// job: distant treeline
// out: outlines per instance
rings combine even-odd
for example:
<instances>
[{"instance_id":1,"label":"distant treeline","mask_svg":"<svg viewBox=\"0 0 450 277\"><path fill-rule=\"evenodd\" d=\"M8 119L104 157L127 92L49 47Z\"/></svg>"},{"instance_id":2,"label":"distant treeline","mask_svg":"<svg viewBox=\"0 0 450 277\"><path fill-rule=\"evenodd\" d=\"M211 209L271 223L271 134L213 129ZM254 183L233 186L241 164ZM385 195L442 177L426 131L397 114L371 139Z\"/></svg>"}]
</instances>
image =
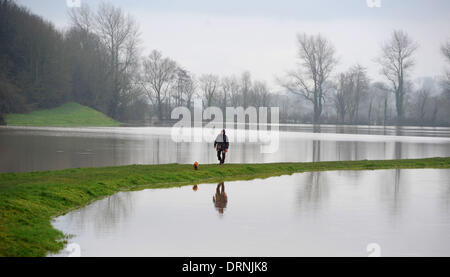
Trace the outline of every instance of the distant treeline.
<instances>
[{"instance_id":1,"label":"distant treeline","mask_svg":"<svg viewBox=\"0 0 450 277\"><path fill-rule=\"evenodd\" d=\"M126 118L126 110L134 110L130 102L134 100L131 79L132 70L136 68L135 45L132 40L137 38L136 30L132 29L128 26L122 26L122 29L108 34L115 39L111 42L106 34L111 30L104 30L104 34L98 35L92 32L87 25L84 29L75 26L64 32L57 30L53 24L34 14L10 0L0 0L0 114L26 112L41 108L49 108L57 106L68 101L74 101L92 107L118 120ZM113 7L105 5L104 14L119 21L123 19L114 13L120 12ZM106 17L103 28L108 24Z\"/></svg>"},{"instance_id":2,"label":"distant treeline","mask_svg":"<svg viewBox=\"0 0 450 277\"><path fill-rule=\"evenodd\" d=\"M418 46L405 31L395 30L380 50L377 60L385 82L372 81L363 65L356 64L344 72L335 72L336 59L335 49L331 42L321 35L298 34L298 57L291 62L298 67L276 81L284 89L276 92L271 90L264 81L252 79L249 71L230 76L221 76L206 74L197 77L169 57L164 57L160 51L154 50L146 57L141 54L139 26L133 18L122 10L108 3L102 3L93 10L86 4L69 10L70 28L63 31L57 30L52 24L10 0L0 0L0 124L3 120L1 114L26 112L41 108L51 108L71 100L92 107L122 122L155 120L162 121L170 119L171 110L178 105L191 108L194 98L201 98L204 106L280 107L280 120L284 122L356 124L378 124L450 125L450 72L444 72L440 78L423 78L412 80L407 76L414 64L414 54ZM442 57L450 63L450 42L441 46Z\"/></svg>"}]
</instances>

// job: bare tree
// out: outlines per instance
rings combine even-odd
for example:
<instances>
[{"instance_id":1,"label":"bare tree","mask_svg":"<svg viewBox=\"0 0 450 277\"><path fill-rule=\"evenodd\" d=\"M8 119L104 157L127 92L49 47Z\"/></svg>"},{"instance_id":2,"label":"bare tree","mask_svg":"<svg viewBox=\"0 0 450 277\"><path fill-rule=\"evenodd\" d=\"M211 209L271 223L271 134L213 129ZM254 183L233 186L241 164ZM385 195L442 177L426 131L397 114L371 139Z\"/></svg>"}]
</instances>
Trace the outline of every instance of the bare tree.
<instances>
[{"instance_id":1,"label":"bare tree","mask_svg":"<svg viewBox=\"0 0 450 277\"><path fill-rule=\"evenodd\" d=\"M383 89L384 84L377 82L372 83L368 82L367 86L367 90L362 94L360 101L360 107L357 122L361 124L379 124L385 122L387 114L388 103L386 97L389 96L390 92Z\"/></svg>"},{"instance_id":2,"label":"bare tree","mask_svg":"<svg viewBox=\"0 0 450 277\"><path fill-rule=\"evenodd\" d=\"M242 99L242 103L244 108L247 108L249 104L249 99L251 92L252 83L251 76L250 72L246 71L242 73L242 74L240 82L240 87L241 91L240 91Z\"/></svg>"},{"instance_id":3,"label":"bare tree","mask_svg":"<svg viewBox=\"0 0 450 277\"><path fill-rule=\"evenodd\" d=\"M359 110L361 99L367 92L368 87L370 82L365 68L357 64L350 69L348 75L350 79L350 83L348 89L350 89L352 96L351 96L348 108L350 122L353 123L358 120L359 114Z\"/></svg>"},{"instance_id":4,"label":"bare tree","mask_svg":"<svg viewBox=\"0 0 450 277\"><path fill-rule=\"evenodd\" d=\"M372 99L372 96L377 105L378 120L384 124L385 126L389 118L390 112L390 105L389 96L392 94L387 84L380 82L373 82L375 83L371 83L369 88L371 97Z\"/></svg>"},{"instance_id":5,"label":"bare tree","mask_svg":"<svg viewBox=\"0 0 450 277\"><path fill-rule=\"evenodd\" d=\"M157 106L159 120L163 120L163 105L166 100L175 80L176 80L177 66L175 62L169 58L164 58L160 52L154 49L147 58L143 62L143 72L140 81L141 86L143 87L148 97L152 104Z\"/></svg>"},{"instance_id":6,"label":"bare tree","mask_svg":"<svg viewBox=\"0 0 450 277\"><path fill-rule=\"evenodd\" d=\"M350 100L351 96L351 89L349 89L349 79L347 74L343 73L339 74L339 75L335 90L335 92L333 96L333 100L336 110L338 120L342 123L344 123L349 107Z\"/></svg>"},{"instance_id":7,"label":"bare tree","mask_svg":"<svg viewBox=\"0 0 450 277\"><path fill-rule=\"evenodd\" d=\"M227 77L223 77L221 80L220 84L221 98L221 106L223 111L225 111L227 106L230 101L230 99L232 92L231 93L233 84L232 79L232 78Z\"/></svg>"},{"instance_id":8,"label":"bare tree","mask_svg":"<svg viewBox=\"0 0 450 277\"><path fill-rule=\"evenodd\" d=\"M188 77L189 78L185 79L184 86L184 94L186 106L189 109L191 109L192 103L192 99L196 94L196 82L195 77L188 73Z\"/></svg>"},{"instance_id":9,"label":"bare tree","mask_svg":"<svg viewBox=\"0 0 450 277\"><path fill-rule=\"evenodd\" d=\"M71 21L72 28L70 34L73 39L75 35L79 37L80 48L86 53L97 53L96 57L91 57L90 60L84 61L83 65L92 63L94 67L102 67L98 71L105 71L104 77L106 84L102 85L107 88L103 90L108 92L108 96L100 95L96 97L107 101L106 106L107 113L114 118L119 118L124 109L134 96L136 91L134 78L136 75L138 67L139 45L139 28L137 24L131 16L126 14L119 8L107 3L100 4L96 12L92 11L88 5L83 3L81 7L76 9L70 9L69 14ZM98 58L104 59L106 62L99 65Z\"/></svg>"},{"instance_id":10,"label":"bare tree","mask_svg":"<svg viewBox=\"0 0 450 277\"><path fill-rule=\"evenodd\" d=\"M71 21L72 26L84 31L84 32L88 33L93 32L94 24L94 19L95 21L94 15L90 8L86 3L82 3L81 7L80 7L76 9L69 9L68 14Z\"/></svg>"},{"instance_id":11,"label":"bare tree","mask_svg":"<svg viewBox=\"0 0 450 277\"><path fill-rule=\"evenodd\" d=\"M88 33L92 31L100 38L102 45L105 46L108 53L109 63L108 74L111 81L111 100L109 104L109 114L116 119L119 115L119 111L121 104L122 96L129 92L129 88L132 84L131 76L133 76L138 66L137 62L139 38L140 34L138 25L131 16L126 14L119 8L107 3L101 3L96 14L92 13L87 5L83 5L80 9L74 9L70 13L72 24Z\"/></svg>"},{"instance_id":12,"label":"bare tree","mask_svg":"<svg viewBox=\"0 0 450 277\"><path fill-rule=\"evenodd\" d=\"M195 84L193 78L190 73L186 70L182 68L178 67L176 70L176 78L174 88L174 95L173 97L175 101L175 106L185 106L190 109L191 105L191 101L193 96L195 92Z\"/></svg>"},{"instance_id":13,"label":"bare tree","mask_svg":"<svg viewBox=\"0 0 450 277\"><path fill-rule=\"evenodd\" d=\"M186 81L188 78L187 71L179 67L176 69L175 78L175 82L173 90L174 90L172 97L174 98L174 102L175 106L182 106L184 101L183 97L184 93L184 85Z\"/></svg>"},{"instance_id":14,"label":"bare tree","mask_svg":"<svg viewBox=\"0 0 450 277\"><path fill-rule=\"evenodd\" d=\"M407 33L400 30L397 30L393 32L390 40L382 46L382 53L377 61L382 67L382 73L389 81L391 85L391 91L395 94L395 99L398 123L402 122L404 115L405 85L405 81L408 72L414 64L413 55L418 46L408 35Z\"/></svg>"},{"instance_id":15,"label":"bare tree","mask_svg":"<svg viewBox=\"0 0 450 277\"><path fill-rule=\"evenodd\" d=\"M419 121L422 125L424 124L426 108L430 96L430 92L427 88L423 88L418 91L417 90L416 103L416 109L417 117Z\"/></svg>"},{"instance_id":16,"label":"bare tree","mask_svg":"<svg viewBox=\"0 0 450 277\"><path fill-rule=\"evenodd\" d=\"M257 107L268 107L270 103L271 97L271 95L267 86L265 82L257 81L255 81L252 88L253 96L252 103Z\"/></svg>"},{"instance_id":17,"label":"bare tree","mask_svg":"<svg viewBox=\"0 0 450 277\"><path fill-rule=\"evenodd\" d=\"M241 95L240 94L241 90L239 82L235 76L230 76L232 77L226 77L222 79L222 90L228 95L229 103L234 107L240 106L239 105L241 99Z\"/></svg>"},{"instance_id":18,"label":"bare tree","mask_svg":"<svg viewBox=\"0 0 450 277\"><path fill-rule=\"evenodd\" d=\"M303 34L297 36L299 50L298 55L300 63L299 69L288 74L289 81L283 83L282 85L291 92L302 96L313 104L314 110L313 122L316 123L320 122L320 118L323 106L325 89L324 84L328 79L336 63L335 54L335 50L330 41L320 35L309 35Z\"/></svg>"},{"instance_id":19,"label":"bare tree","mask_svg":"<svg viewBox=\"0 0 450 277\"><path fill-rule=\"evenodd\" d=\"M209 107L211 106L217 97L217 95L219 91L219 84L220 86L219 78L218 76L211 74L204 74L199 78L201 92L206 101L206 106Z\"/></svg>"}]
</instances>

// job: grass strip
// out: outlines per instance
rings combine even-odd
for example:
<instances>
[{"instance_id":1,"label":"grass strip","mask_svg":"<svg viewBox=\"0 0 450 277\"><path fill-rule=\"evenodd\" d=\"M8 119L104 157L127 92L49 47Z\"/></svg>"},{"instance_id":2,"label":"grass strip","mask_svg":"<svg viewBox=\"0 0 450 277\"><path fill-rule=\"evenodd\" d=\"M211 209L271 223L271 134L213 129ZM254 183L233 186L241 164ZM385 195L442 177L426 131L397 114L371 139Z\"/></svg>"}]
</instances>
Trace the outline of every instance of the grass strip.
<instances>
[{"instance_id":1,"label":"grass strip","mask_svg":"<svg viewBox=\"0 0 450 277\"><path fill-rule=\"evenodd\" d=\"M284 163L238 164L227 164L219 166L215 164L201 165L196 172L190 164L134 165L111 167L66 169L66 170L0 174L0 256L44 256L50 252L57 252L65 246L67 236L60 231L53 228L51 224L51 219L58 216L120 191L138 190L148 188L165 188L202 183L260 178L301 172L335 170L364 170L387 169L426 168L450 168L450 157L439 158L384 160L338 161L322 162Z\"/></svg>"}]
</instances>

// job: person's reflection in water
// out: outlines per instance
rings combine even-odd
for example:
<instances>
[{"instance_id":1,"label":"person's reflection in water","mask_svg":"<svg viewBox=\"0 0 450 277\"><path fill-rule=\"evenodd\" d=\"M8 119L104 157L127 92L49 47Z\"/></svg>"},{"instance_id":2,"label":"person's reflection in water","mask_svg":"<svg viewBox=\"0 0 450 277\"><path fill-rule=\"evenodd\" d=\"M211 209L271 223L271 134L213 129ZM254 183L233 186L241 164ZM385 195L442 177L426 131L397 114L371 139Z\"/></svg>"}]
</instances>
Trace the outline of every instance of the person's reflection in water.
<instances>
[{"instance_id":1,"label":"person's reflection in water","mask_svg":"<svg viewBox=\"0 0 450 277\"><path fill-rule=\"evenodd\" d=\"M225 191L224 182L222 182L217 185L215 196L214 194L213 199L213 203L214 203L216 208L220 214L223 214L225 209L227 205L227 195Z\"/></svg>"}]
</instances>

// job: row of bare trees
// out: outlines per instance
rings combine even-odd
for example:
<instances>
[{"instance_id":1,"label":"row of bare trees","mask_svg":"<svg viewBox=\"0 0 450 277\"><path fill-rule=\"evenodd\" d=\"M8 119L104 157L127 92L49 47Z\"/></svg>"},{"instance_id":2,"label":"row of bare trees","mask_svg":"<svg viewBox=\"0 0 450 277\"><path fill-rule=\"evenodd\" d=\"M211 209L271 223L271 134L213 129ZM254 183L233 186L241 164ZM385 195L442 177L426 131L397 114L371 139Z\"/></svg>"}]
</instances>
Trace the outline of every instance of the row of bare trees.
<instances>
[{"instance_id":1,"label":"row of bare trees","mask_svg":"<svg viewBox=\"0 0 450 277\"><path fill-rule=\"evenodd\" d=\"M359 116L359 112L361 99L367 95L370 81L367 75L366 69L360 65L355 65L346 72L340 73L334 86L334 92L332 100L335 105L337 115L339 122L347 122L354 123Z\"/></svg>"},{"instance_id":2,"label":"row of bare trees","mask_svg":"<svg viewBox=\"0 0 450 277\"><path fill-rule=\"evenodd\" d=\"M102 84L109 92L108 114L118 119L122 113L121 109L133 107L132 103L149 103L150 105L141 105L141 108L149 107L150 113L160 121L170 118L170 112L173 107L182 105L191 108L194 98L201 98L205 106L219 106L224 108L229 105L257 106L268 105L269 98L269 89L265 83L257 81L253 83L249 72L245 72L238 78L233 76L221 78L213 74L203 74L197 78L191 73L169 57L164 57L160 51L154 50L147 56L141 57L139 51L139 28L135 21L120 9L108 3L102 3L95 12L85 3L79 8L71 10L69 14L72 26L68 34L76 37L80 43L73 43L79 46L79 50L85 52L90 45L104 54L104 59L100 61L96 59L97 64L102 64L96 72L90 71L88 80L77 79L77 83L89 83L74 92L81 95L92 94L92 88ZM87 71L82 65L96 66L85 60L80 61L80 71ZM99 75L103 78L92 78ZM91 88L86 92L87 87Z\"/></svg>"},{"instance_id":3,"label":"row of bare trees","mask_svg":"<svg viewBox=\"0 0 450 277\"><path fill-rule=\"evenodd\" d=\"M336 50L331 41L321 35L298 34L297 38L298 46L298 67L277 81L285 91L273 92L264 81L253 80L250 72L227 76L208 74L197 76L169 57L165 57L160 51L154 50L144 57L140 50L140 33L138 24L129 14L109 3L102 3L93 10L85 2L80 8L70 9L71 26L66 32L59 32L50 24L9 0L0 0L0 34L2 41L0 48L0 113L21 112L27 107L35 108L50 107L72 100L92 107L122 121L136 120L141 121L148 115L161 121L170 118L170 111L177 106L192 107L194 99L201 99L204 106L217 106L224 109L228 106L258 107L279 106L281 112L280 119L286 121L319 123L376 124L406 123L435 124L450 124L450 68L444 75L444 79L438 89L428 81L422 84L414 83L410 76L418 44L404 31L396 30L382 46L376 60L385 82L373 82L369 77L365 66L357 64L341 72L336 72ZM450 41L441 47L443 55L450 65Z\"/></svg>"},{"instance_id":4,"label":"row of bare trees","mask_svg":"<svg viewBox=\"0 0 450 277\"><path fill-rule=\"evenodd\" d=\"M361 97L367 96L370 81L365 68L360 65L353 66L346 72L335 74L339 77L332 80L333 70L337 62L335 49L330 41L320 35L309 35L303 34L297 36L298 44L298 53L299 67L294 71L289 72L287 80L280 82L288 91L300 95L313 105L313 122L320 122L326 95L326 91L333 91L332 96L338 120L344 122L354 123L358 116ZM380 66L382 73L389 85L382 87L394 94L397 121L402 123L405 113L405 95L407 91L407 79L414 62L413 56L418 46L404 31L396 30L392 34L391 38L381 47L381 54L376 60ZM445 53L448 49L448 45L441 50Z\"/></svg>"},{"instance_id":5,"label":"row of bare trees","mask_svg":"<svg viewBox=\"0 0 450 277\"><path fill-rule=\"evenodd\" d=\"M258 81L253 81L249 72L244 72L240 77L232 76L222 77L212 74L203 74L197 78L191 73L179 65L174 61L168 57L164 57L160 51L153 50L150 55L144 58L140 72L136 79L145 96L156 110L156 115L159 120L163 120L169 118L171 109L177 106L186 106L191 110L194 98L200 98L205 107L214 106L218 106L224 110L228 106L241 106L245 107L252 106L260 107L269 105L271 95L267 86L264 82Z\"/></svg>"},{"instance_id":6,"label":"row of bare trees","mask_svg":"<svg viewBox=\"0 0 450 277\"><path fill-rule=\"evenodd\" d=\"M103 1L98 7L96 11L92 11L88 5L83 5L79 8L70 10L69 15L71 19L72 27L69 32L68 36L74 35L79 36L74 40L78 40L77 46L81 52L85 53L87 48L93 48L98 50L97 53L104 57L100 63L102 67L103 82L100 83L109 89L108 103L104 103L107 107L107 113L114 118L120 118L121 110L132 98L132 94L134 91L134 77L137 73L138 64L140 35L138 25L132 17L121 9ZM87 60L82 60L80 66L87 65L96 66ZM89 80L77 80L80 82L85 82L89 85L95 85L94 81ZM90 72L95 75L99 72Z\"/></svg>"},{"instance_id":7,"label":"row of bare trees","mask_svg":"<svg viewBox=\"0 0 450 277\"><path fill-rule=\"evenodd\" d=\"M217 75L209 74L202 75L199 79L199 90L200 96L204 98L205 102L205 106L215 106L222 107L225 111L225 107L230 106L236 107L239 106L246 108L250 106L258 107L269 106L271 103L271 99L272 95L268 87L264 81L252 80L250 72L246 71L239 76L228 76L221 78Z\"/></svg>"},{"instance_id":8,"label":"row of bare trees","mask_svg":"<svg viewBox=\"0 0 450 277\"><path fill-rule=\"evenodd\" d=\"M414 63L412 56L418 45L403 31L394 31L391 40L385 43L377 60L388 83L372 83L367 73L366 68L358 64L351 67L345 72L335 74L333 71L337 61L334 47L329 40L320 35L297 35L299 48L298 57L300 61L297 70L289 72L286 79L280 82L288 91L301 96L312 108L312 122L317 123L332 118L329 113L330 109L334 109L336 113L336 122L354 124L362 122L362 118L369 123L373 121L384 124L394 118L396 122L402 123L405 115L405 105L410 104L415 111L421 111L413 117L424 124L426 105L429 100L429 90L422 88L418 91L412 91L410 82L407 78L410 70ZM175 61L163 56L157 51L153 51L145 60L140 82L153 106L157 108L157 115L160 120L167 118L173 105L185 105L189 107L194 96L201 97L205 106L218 106L224 108L229 105L246 107L250 106L267 106L281 103L276 99L280 96L272 94L264 82L252 81L250 73L245 71L240 77L233 76L222 77L212 74L204 74L197 79L186 71L180 68ZM392 116L390 108L391 102L395 103L395 116ZM407 92L411 92L409 99L405 96ZM362 105L364 115L360 115ZM324 108L327 114L324 119ZM394 97L392 102L390 93Z\"/></svg>"},{"instance_id":9,"label":"row of bare trees","mask_svg":"<svg viewBox=\"0 0 450 277\"><path fill-rule=\"evenodd\" d=\"M119 9L107 4L102 4L94 15L86 5L70 15L74 25L88 34L93 32L106 47L110 63L108 75L111 79L111 88L112 94L109 114L116 115L116 110L124 101L126 95L145 95L159 120L168 119L172 107L183 105L191 107L193 98L198 97L202 98L204 106L218 106L224 108L229 105L236 106L268 106L273 103L274 96L264 82L253 81L249 72L245 72L238 76L221 77L213 74L204 74L197 78L169 57L164 57L161 52L154 50L139 63L137 47L139 40L139 34L137 26L133 19L126 15ZM395 105L395 121L400 124L405 122L405 106L409 105L417 114L413 116L424 124L425 112L430 101L430 90L423 87L413 91L409 74L414 65L414 55L419 45L403 30L395 30L389 40L382 45L380 53L376 60L387 83L372 83L364 66L358 64L351 67L346 72L334 73L337 62L336 51L332 43L321 35L312 35L302 34L297 36L299 67L295 70L288 73L287 80L280 82L288 91L300 96L312 106L312 122L320 123L323 117L324 110L334 106L337 122L354 124L360 122L361 100L364 99L364 112L369 123L381 104L383 112L383 124L390 117L389 108L392 101ZM441 48L448 60L448 43ZM437 117L437 104L432 110L432 118ZM449 74L447 71L447 91Z\"/></svg>"},{"instance_id":10,"label":"row of bare trees","mask_svg":"<svg viewBox=\"0 0 450 277\"><path fill-rule=\"evenodd\" d=\"M109 114L114 115L119 113L113 109L134 100L150 103L152 114L160 120L168 119L173 107L183 105L191 108L194 98L201 98L204 106L218 106L224 108L228 106L258 106L281 105L282 97L270 91L265 82L253 81L249 72L245 72L238 76L220 76L212 74L203 74L198 78L169 57L164 57L160 51L154 50L146 57L140 58L138 53L139 33L136 22L119 9L107 4L101 4L95 14L85 4L82 8L73 10L70 15L73 23L73 28L84 34L87 39L92 33L107 51L108 69L106 74L110 79L110 88L112 93ZM424 124L425 115L433 99L428 88L423 87L414 90L408 75L414 65L414 55L419 45L405 32L397 29L380 49L380 54L376 59L386 83L376 82L372 83L364 66L356 64L344 72L334 72L337 62L336 51L332 43L322 35L299 34L297 38L298 44L298 67L287 74L286 78L278 81L287 91L296 95L300 95L307 107L312 109L312 123L319 123L333 118L329 111L335 110L335 122L355 124L360 123L363 117L369 124L373 121L386 123L394 118L397 123L405 123L405 105L409 105L416 114L410 116ZM449 42L442 47L442 53L449 59ZM449 72L446 72L446 89L448 92ZM432 111L433 117L437 116L436 104ZM393 103L395 115L390 114Z\"/></svg>"}]
</instances>

